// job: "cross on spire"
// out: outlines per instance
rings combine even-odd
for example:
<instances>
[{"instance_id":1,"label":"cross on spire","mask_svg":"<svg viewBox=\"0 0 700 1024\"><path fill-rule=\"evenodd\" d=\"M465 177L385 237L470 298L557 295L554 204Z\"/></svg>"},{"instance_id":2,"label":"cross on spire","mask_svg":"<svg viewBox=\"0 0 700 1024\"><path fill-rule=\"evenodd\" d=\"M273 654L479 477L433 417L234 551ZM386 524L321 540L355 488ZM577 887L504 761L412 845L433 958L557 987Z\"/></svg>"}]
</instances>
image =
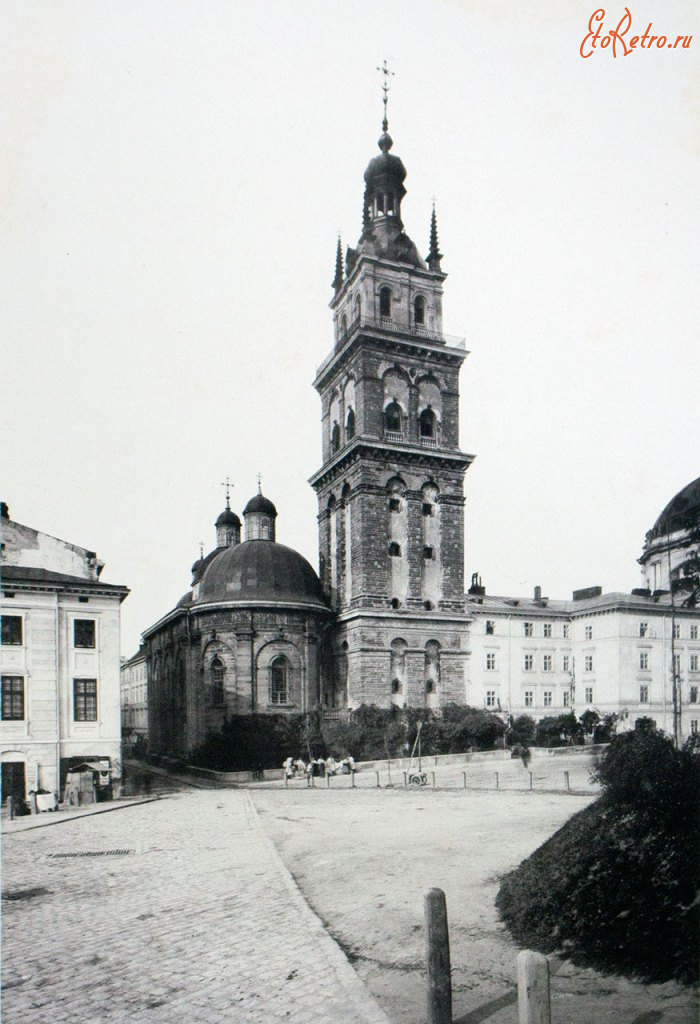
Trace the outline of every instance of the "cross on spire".
<instances>
[{"instance_id":1,"label":"cross on spire","mask_svg":"<svg viewBox=\"0 0 700 1024\"><path fill-rule=\"evenodd\" d=\"M380 71L384 77L383 78L382 90L383 94L384 116L382 126L385 133L388 129L388 121L387 110L389 86L388 80L389 76L394 76L395 72L391 71L388 67L386 59L385 59L382 66L377 66L376 69Z\"/></svg>"},{"instance_id":2,"label":"cross on spire","mask_svg":"<svg viewBox=\"0 0 700 1024\"><path fill-rule=\"evenodd\" d=\"M258 490L258 494L261 494L261 482L262 478L260 473L258 472L257 476Z\"/></svg>"},{"instance_id":3,"label":"cross on spire","mask_svg":"<svg viewBox=\"0 0 700 1024\"><path fill-rule=\"evenodd\" d=\"M225 482L220 485L226 488L226 506L227 510L230 510L230 490L233 485L230 481L228 475Z\"/></svg>"}]
</instances>

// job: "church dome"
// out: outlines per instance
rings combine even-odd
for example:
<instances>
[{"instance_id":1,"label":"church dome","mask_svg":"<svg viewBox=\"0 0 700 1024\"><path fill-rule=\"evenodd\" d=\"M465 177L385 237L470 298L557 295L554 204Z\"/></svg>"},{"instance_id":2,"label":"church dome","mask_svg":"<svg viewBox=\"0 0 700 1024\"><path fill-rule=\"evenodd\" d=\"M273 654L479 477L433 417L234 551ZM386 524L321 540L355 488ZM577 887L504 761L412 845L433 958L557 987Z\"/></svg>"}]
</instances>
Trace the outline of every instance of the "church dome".
<instances>
[{"instance_id":1,"label":"church dome","mask_svg":"<svg viewBox=\"0 0 700 1024\"><path fill-rule=\"evenodd\" d=\"M219 516L216 521L216 527L225 526L236 526L240 528L241 524L239 517L229 508L227 507Z\"/></svg>"},{"instance_id":2,"label":"church dome","mask_svg":"<svg viewBox=\"0 0 700 1024\"><path fill-rule=\"evenodd\" d=\"M199 605L217 602L235 602L242 605L253 604L279 604L302 605L328 611L317 574L305 558L289 547L270 541L263 543L248 541L226 549L213 559L202 578L199 593L195 603Z\"/></svg>"},{"instance_id":3,"label":"church dome","mask_svg":"<svg viewBox=\"0 0 700 1024\"><path fill-rule=\"evenodd\" d=\"M692 527L700 515L700 476L679 491L667 505L657 519L649 534L651 538L663 536Z\"/></svg>"},{"instance_id":4,"label":"church dome","mask_svg":"<svg viewBox=\"0 0 700 1024\"><path fill-rule=\"evenodd\" d=\"M245 516L251 513L258 513L276 517L277 513L276 508L272 502L260 493L258 493L248 501L243 511L243 515Z\"/></svg>"}]
</instances>

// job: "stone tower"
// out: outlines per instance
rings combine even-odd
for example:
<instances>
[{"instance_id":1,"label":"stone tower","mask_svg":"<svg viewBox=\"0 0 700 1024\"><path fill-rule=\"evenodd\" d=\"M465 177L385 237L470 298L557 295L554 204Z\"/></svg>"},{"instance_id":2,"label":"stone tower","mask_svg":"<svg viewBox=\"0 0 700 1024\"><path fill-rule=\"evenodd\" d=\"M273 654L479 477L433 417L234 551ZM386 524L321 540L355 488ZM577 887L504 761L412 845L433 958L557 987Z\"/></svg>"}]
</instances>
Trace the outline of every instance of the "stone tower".
<instances>
[{"instance_id":1,"label":"stone tower","mask_svg":"<svg viewBox=\"0 0 700 1024\"><path fill-rule=\"evenodd\" d=\"M337 249L333 302L335 345L313 382L322 400L322 468L310 479L318 497L321 582L338 618L333 650L334 670L328 672L322 701L328 706L341 708L365 703L437 707L449 701L466 701L465 644L463 477L473 457L460 451L458 433L458 376L466 354L462 340L447 339L442 331L443 273L434 208L431 221L430 250L425 261L404 230L401 215L406 169L392 149L386 116L377 154L370 162L364 176L363 230L357 248Z\"/></svg>"}]
</instances>

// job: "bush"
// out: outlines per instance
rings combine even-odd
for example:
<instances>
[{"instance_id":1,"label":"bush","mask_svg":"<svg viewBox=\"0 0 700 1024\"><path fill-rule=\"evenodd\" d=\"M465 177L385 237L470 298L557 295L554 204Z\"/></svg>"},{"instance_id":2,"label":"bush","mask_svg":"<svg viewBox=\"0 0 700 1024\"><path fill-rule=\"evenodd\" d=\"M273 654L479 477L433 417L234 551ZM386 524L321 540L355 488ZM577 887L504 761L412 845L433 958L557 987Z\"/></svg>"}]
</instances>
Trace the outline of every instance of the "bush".
<instances>
[{"instance_id":1,"label":"bush","mask_svg":"<svg viewBox=\"0 0 700 1024\"><path fill-rule=\"evenodd\" d=\"M507 737L510 743L527 746L533 744L536 727L534 719L530 716L526 715L516 716L512 723L507 733Z\"/></svg>"},{"instance_id":2,"label":"bush","mask_svg":"<svg viewBox=\"0 0 700 1024\"><path fill-rule=\"evenodd\" d=\"M660 982L674 978L689 983L697 980L698 882L697 852L700 845L698 810L700 758L676 751L662 734L629 733L614 739L595 772L604 789L600 800L573 817L554 836L504 879L496 899L500 915L518 943L547 953L557 951L580 964Z\"/></svg>"},{"instance_id":3,"label":"bush","mask_svg":"<svg viewBox=\"0 0 700 1024\"><path fill-rule=\"evenodd\" d=\"M552 747L565 746L580 737L581 727L574 714L570 712L558 716L546 717L537 723L535 735L535 742L536 746Z\"/></svg>"}]
</instances>

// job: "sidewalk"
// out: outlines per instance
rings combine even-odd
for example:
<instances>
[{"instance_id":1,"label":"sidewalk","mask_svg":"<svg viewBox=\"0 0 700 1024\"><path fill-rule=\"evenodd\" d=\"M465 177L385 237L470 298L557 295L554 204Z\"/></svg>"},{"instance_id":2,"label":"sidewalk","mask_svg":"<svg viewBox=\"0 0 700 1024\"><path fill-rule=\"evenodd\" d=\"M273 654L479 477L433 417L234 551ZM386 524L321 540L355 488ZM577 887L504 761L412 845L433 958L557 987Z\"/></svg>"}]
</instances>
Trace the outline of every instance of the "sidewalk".
<instances>
[{"instance_id":1,"label":"sidewalk","mask_svg":"<svg viewBox=\"0 0 700 1024\"><path fill-rule=\"evenodd\" d=\"M249 795L241 791L201 790L128 805L129 814L78 814L60 828L8 833L3 840L4 1017L16 1024L96 1024L142 1024L283 1024L387 1024L387 1019L300 893L261 826Z\"/></svg>"}]
</instances>

